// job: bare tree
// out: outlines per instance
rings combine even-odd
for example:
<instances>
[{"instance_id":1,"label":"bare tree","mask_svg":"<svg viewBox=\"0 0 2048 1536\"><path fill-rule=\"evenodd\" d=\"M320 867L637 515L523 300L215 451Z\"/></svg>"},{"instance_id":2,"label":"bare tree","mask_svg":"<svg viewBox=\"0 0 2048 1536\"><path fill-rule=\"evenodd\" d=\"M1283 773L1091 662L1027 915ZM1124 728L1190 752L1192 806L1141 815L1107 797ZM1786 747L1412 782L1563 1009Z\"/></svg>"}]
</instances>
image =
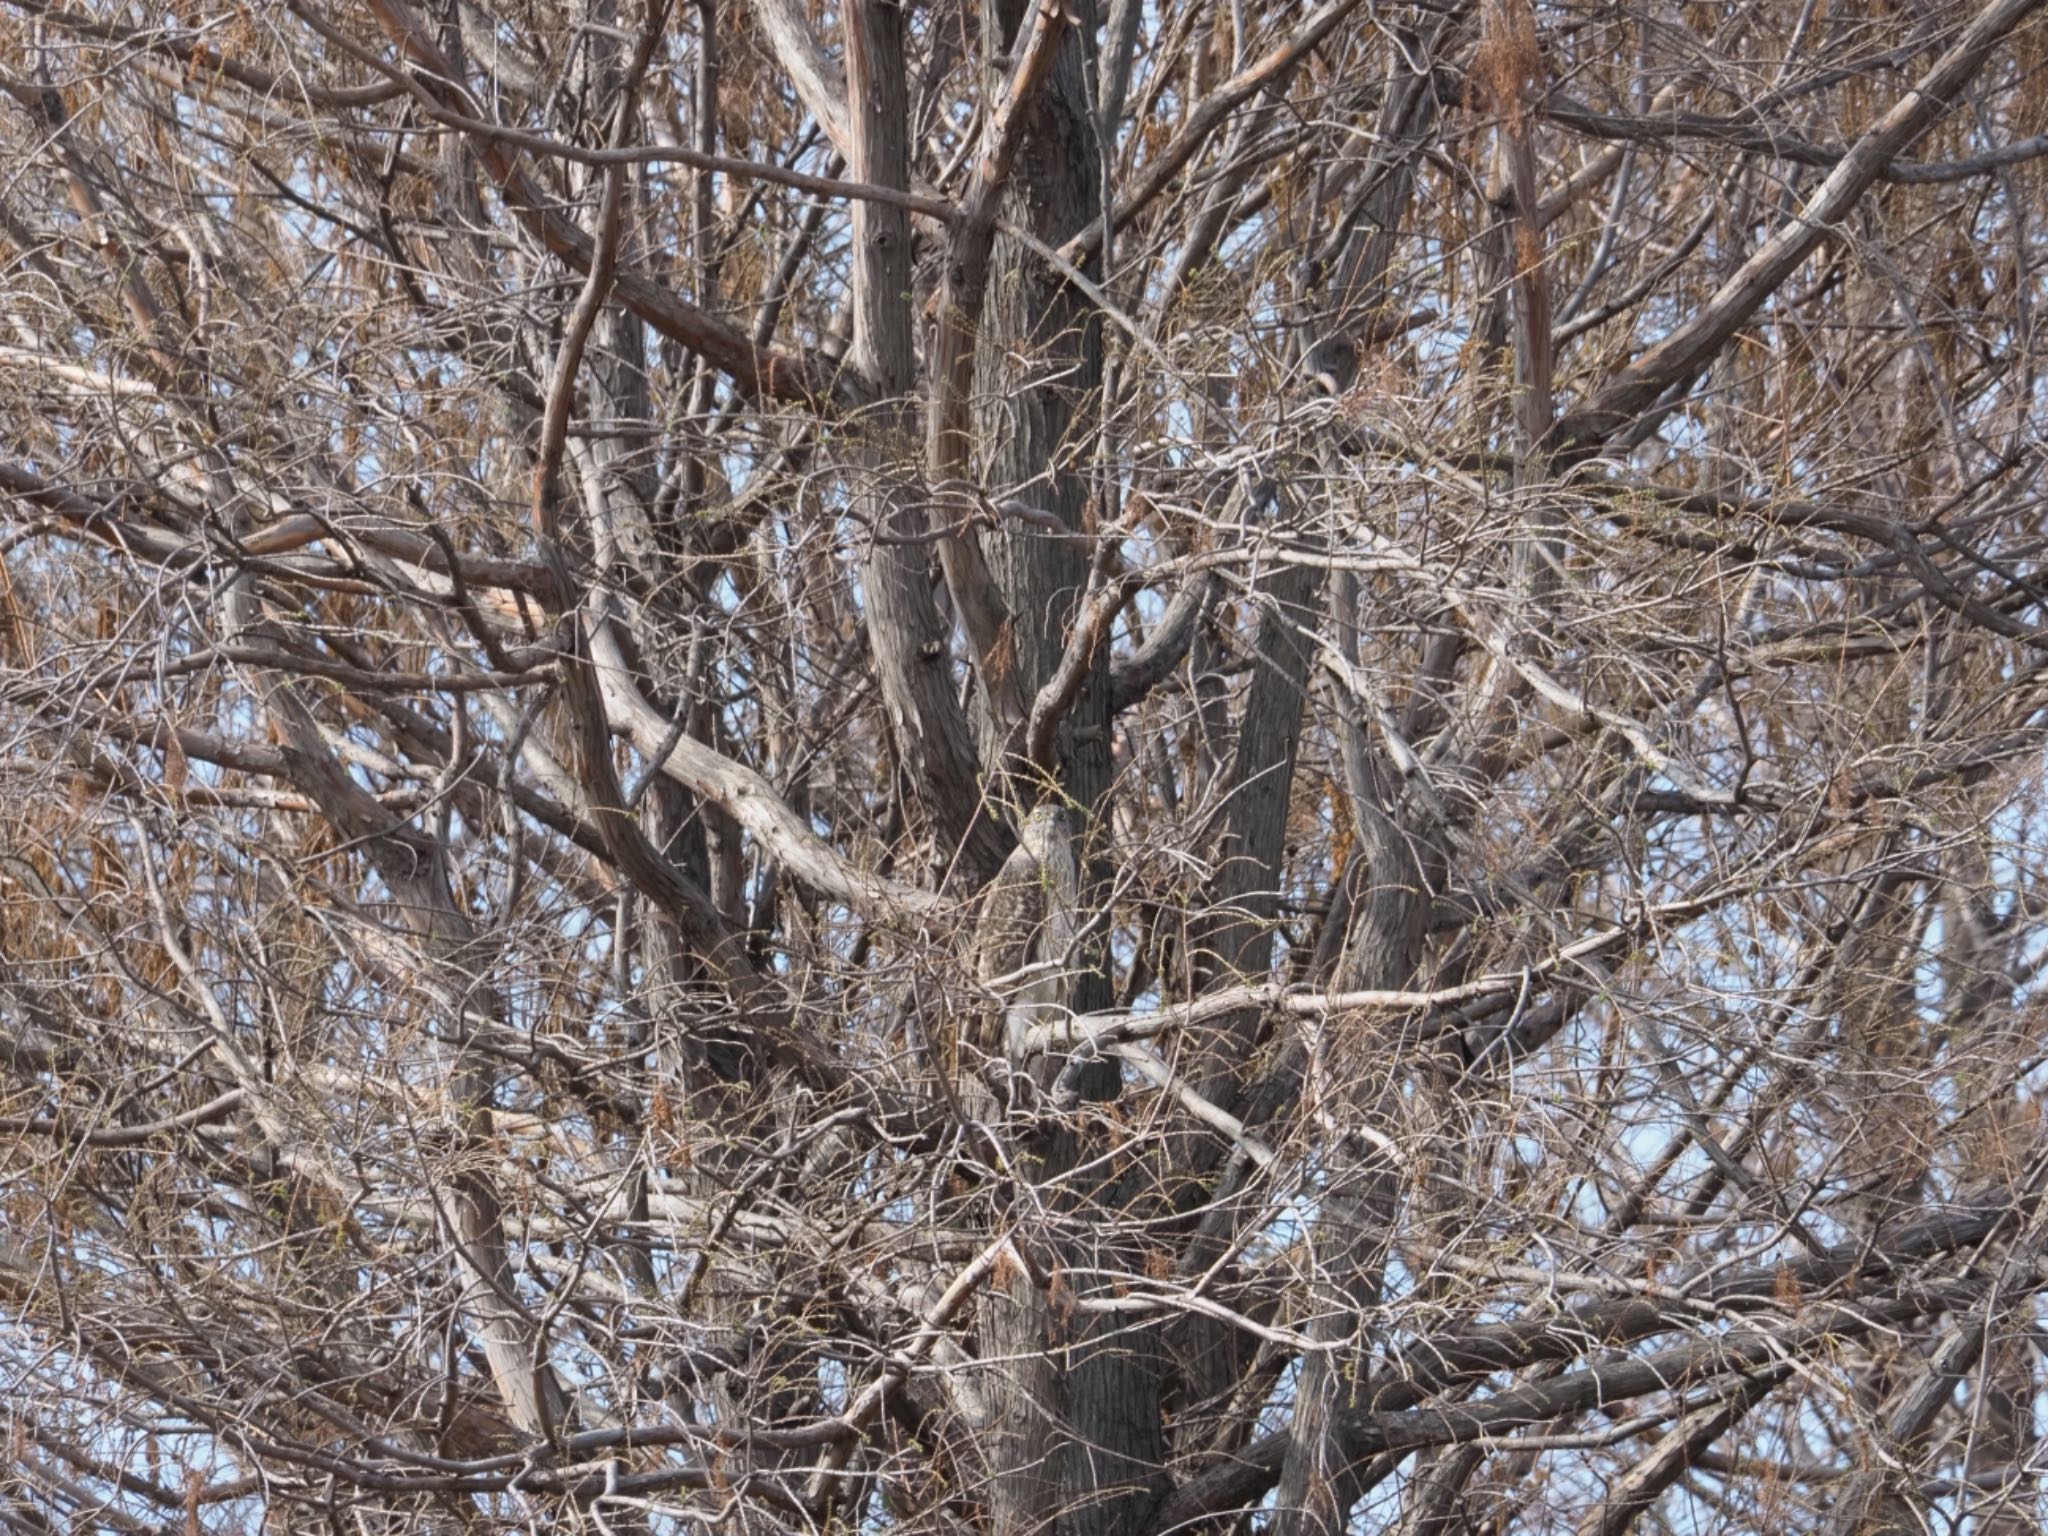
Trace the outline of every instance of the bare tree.
<instances>
[{"instance_id":1,"label":"bare tree","mask_svg":"<svg viewBox=\"0 0 2048 1536\"><path fill-rule=\"evenodd\" d=\"M0 1467L8 1531L1185 1533L2040 1530L2048 967L2047 33L2038 2L1724 6L991 0L282 0L0 2Z\"/></svg>"}]
</instances>

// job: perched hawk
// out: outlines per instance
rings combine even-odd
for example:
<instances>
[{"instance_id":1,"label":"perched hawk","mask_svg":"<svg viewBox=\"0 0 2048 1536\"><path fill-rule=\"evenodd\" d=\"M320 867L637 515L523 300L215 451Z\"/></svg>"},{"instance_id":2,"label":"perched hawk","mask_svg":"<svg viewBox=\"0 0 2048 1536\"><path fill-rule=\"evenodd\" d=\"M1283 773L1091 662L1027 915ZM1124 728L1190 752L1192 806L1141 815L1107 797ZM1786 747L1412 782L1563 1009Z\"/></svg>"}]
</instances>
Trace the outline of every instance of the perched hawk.
<instances>
[{"instance_id":1,"label":"perched hawk","mask_svg":"<svg viewBox=\"0 0 2048 1536\"><path fill-rule=\"evenodd\" d=\"M1026 1039L1034 1026L1062 1016L1068 991L1069 954L1078 933L1079 871L1074 849L1074 820L1064 806L1044 802L1030 813L1022 826L1018 845L983 894L982 907L973 942L976 981L1003 1001L1002 1012L983 1012L973 1022L969 1042L985 1056L1006 1058L1012 1065L1021 1064Z\"/></svg>"}]
</instances>

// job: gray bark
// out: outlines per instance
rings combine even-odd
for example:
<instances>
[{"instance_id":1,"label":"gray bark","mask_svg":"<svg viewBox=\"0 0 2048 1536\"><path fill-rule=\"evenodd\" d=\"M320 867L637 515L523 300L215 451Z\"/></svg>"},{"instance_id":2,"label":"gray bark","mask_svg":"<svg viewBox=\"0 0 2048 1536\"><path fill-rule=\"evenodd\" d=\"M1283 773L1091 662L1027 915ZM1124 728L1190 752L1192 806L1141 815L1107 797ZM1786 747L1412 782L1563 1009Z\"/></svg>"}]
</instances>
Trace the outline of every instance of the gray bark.
<instances>
[{"instance_id":1,"label":"gray bark","mask_svg":"<svg viewBox=\"0 0 2048 1536\"><path fill-rule=\"evenodd\" d=\"M1102 492L1089 453L1103 364L1102 320L1089 299L1016 242L998 236L990 256L984 339L976 354L977 437L983 482L1056 517L1069 531L1090 532ZM1036 1404L1028 1378L1016 1396L1016 1415L1058 1426L1041 1483L1034 1468L1019 1478L1034 1498L1057 1492L1062 1530L1075 1536L1117 1536L1139 1530L1164 1484L1165 1441L1160 1419L1158 1354L1153 1329L1104 1315L1059 1320L1038 1296L1036 1314L1014 1290L995 1337L984 1331L983 1347L1048 1350L1047 1404ZM1001 215L1055 248L1100 221L1100 156L1083 59L1089 43L1075 31L1061 40L1046 83L1031 105ZM1091 569L1088 551L1025 523L993 531L984 541L988 566L1009 617L1010 661L1021 697L1033 699L1065 658ZM1109 651L1098 646L1055 737L1053 794L1092 817L1109 789L1111 768ZM1114 1244L1086 1235L1090 1211L1145 1197L1150 1168L1097 1181L1069 1196L1079 1223L1072 1259L1086 1269L1128 1269L1140 1260L1128 1240ZM1099 956L1083 960L1071 1004L1080 1010L1109 1005L1108 981ZM1017 50L1030 5L1004 0L991 9L1006 53ZM1120 1083L1115 1062L1102 1062L1077 1072L1084 1098L1113 1099ZM1073 1163L1084 1149L1064 1133L1040 1149L1042 1177ZM984 760L996 760L1008 736L998 714L985 703L979 715ZM1109 871L1098 859L1085 878L1101 890ZM1018 1447L1035 1461L1042 1448L1035 1438ZM1049 1083L1061 1064L1048 1061L1038 1072Z\"/></svg>"},{"instance_id":2,"label":"gray bark","mask_svg":"<svg viewBox=\"0 0 2048 1536\"><path fill-rule=\"evenodd\" d=\"M917 427L910 403L913 375L910 226L904 208L864 200L854 203L853 365L869 380L877 400L862 422L868 480L862 513L874 531L864 566L866 622L901 769L931 822L940 869L963 859L971 875L991 875L1006 851L999 827L984 811L982 773L954 678L950 629L933 603L927 520L917 486L887 479L887 468L908 462ZM881 186L909 188L907 105L902 6L877 0L851 9L847 55L851 102L851 168L855 178Z\"/></svg>"}]
</instances>

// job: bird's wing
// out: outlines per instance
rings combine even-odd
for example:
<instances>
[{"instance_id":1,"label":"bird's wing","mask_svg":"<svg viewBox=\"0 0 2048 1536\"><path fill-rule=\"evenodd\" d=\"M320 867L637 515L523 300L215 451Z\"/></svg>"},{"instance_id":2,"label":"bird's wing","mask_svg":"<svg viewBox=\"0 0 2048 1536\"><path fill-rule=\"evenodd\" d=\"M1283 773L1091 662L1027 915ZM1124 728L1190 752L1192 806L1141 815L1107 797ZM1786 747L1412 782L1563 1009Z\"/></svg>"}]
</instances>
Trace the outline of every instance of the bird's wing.
<instances>
[{"instance_id":1,"label":"bird's wing","mask_svg":"<svg viewBox=\"0 0 2048 1536\"><path fill-rule=\"evenodd\" d=\"M1020 842L985 890L974 940L975 976L985 986L1022 969L1030 961L1033 938L1045 918L1046 892L1037 855L1028 842Z\"/></svg>"}]
</instances>

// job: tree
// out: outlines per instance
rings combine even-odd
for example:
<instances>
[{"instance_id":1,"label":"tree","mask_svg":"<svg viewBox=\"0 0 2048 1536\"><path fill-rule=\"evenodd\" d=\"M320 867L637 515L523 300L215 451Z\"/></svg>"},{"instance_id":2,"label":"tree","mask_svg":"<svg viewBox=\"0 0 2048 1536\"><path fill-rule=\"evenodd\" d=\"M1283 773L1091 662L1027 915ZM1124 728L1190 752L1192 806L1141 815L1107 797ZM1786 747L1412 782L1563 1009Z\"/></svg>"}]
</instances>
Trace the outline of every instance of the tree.
<instances>
[{"instance_id":1,"label":"tree","mask_svg":"<svg viewBox=\"0 0 2048 1536\"><path fill-rule=\"evenodd\" d=\"M1963 6L1567 6L1531 0L1198 4L736 0L288 0L280 6L0 0L0 734L0 1264L9 1530L1195 1532L2037 1529L2047 1147L2037 1111L2048 928L2048 527L2042 490L2048 31L2030 0Z\"/></svg>"}]
</instances>

